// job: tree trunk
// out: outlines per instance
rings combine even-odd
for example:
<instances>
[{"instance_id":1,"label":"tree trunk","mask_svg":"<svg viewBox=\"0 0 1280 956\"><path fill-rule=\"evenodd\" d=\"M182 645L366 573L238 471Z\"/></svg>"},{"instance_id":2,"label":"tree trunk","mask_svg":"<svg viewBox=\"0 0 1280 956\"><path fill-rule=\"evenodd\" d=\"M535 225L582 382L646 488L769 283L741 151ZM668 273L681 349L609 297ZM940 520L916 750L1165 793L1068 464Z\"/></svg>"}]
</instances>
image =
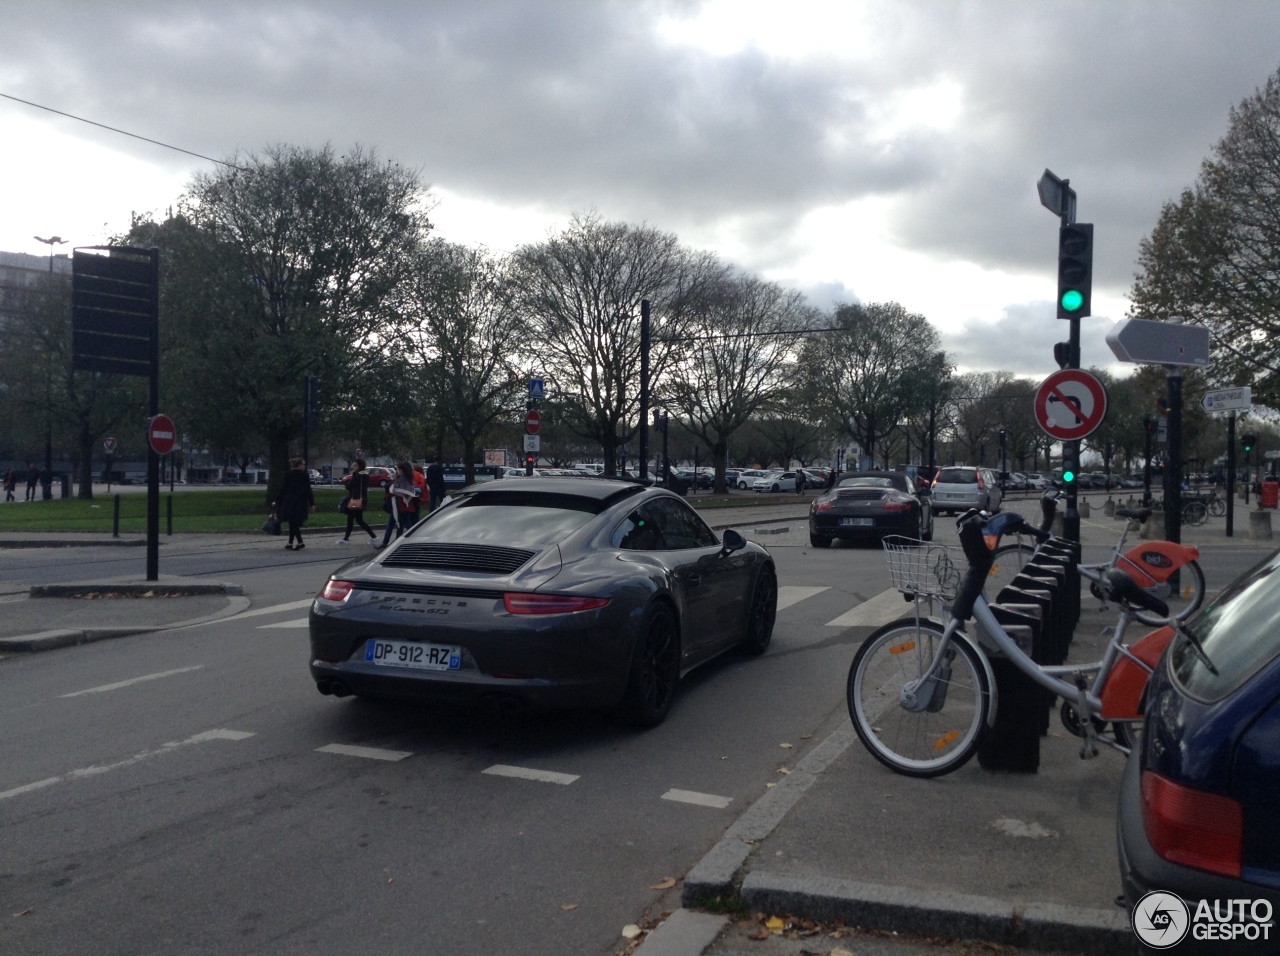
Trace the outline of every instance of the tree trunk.
<instances>
[{"instance_id":1,"label":"tree trunk","mask_svg":"<svg viewBox=\"0 0 1280 956\"><path fill-rule=\"evenodd\" d=\"M463 439L463 460L465 475L465 484L470 485L474 483L475 479L475 466L474 464L476 440L474 436Z\"/></svg>"},{"instance_id":2,"label":"tree trunk","mask_svg":"<svg viewBox=\"0 0 1280 956\"><path fill-rule=\"evenodd\" d=\"M285 428L277 428L271 430L269 434L268 477L266 499L268 505L275 500L288 468L290 431Z\"/></svg>"},{"instance_id":3,"label":"tree trunk","mask_svg":"<svg viewBox=\"0 0 1280 956\"><path fill-rule=\"evenodd\" d=\"M96 437L91 430L86 418L81 419L78 438L79 458L77 465L77 478L79 486L77 497L83 500L92 500L93 496L92 485L92 459L93 447Z\"/></svg>"},{"instance_id":4,"label":"tree trunk","mask_svg":"<svg viewBox=\"0 0 1280 956\"><path fill-rule=\"evenodd\" d=\"M727 451L727 440L721 440L711 446L711 452L714 464L714 491L722 495L728 491L725 478Z\"/></svg>"}]
</instances>

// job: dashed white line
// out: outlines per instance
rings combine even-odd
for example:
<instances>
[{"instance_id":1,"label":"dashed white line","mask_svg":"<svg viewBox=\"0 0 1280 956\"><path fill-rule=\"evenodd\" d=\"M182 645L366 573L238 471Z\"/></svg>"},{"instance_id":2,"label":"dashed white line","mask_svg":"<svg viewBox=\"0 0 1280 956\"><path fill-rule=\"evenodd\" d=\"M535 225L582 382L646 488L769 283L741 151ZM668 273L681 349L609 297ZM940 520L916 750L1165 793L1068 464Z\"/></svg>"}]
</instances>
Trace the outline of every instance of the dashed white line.
<instances>
[{"instance_id":1,"label":"dashed white line","mask_svg":"<svg viewBox=\"0 0 1280 956\"><path fill-rule=\"evenodd\" d=\"M308 626L309 622L309 618L301 618L292 620L264 625L260 625L255 629L285 629L304 628Z\"/></svg>"},{"instance_id":2,"label":"dashed white line","mask_svg":"<svg viewBox=\"0 0 1280 956\"><path fill-rule=\"evenodd\" d=\"M799 602L829 589L829 587L789 586L781 586L778 590L777 604L776 609L780 611Z\"/></svg>"},{"instance_id":3,"label":"dashed white line","mask_svg":"<svg viewBox=\"0 0 1280 956\"><path fill-rule=\"evenodd\" d=\"M399 751L377 748L338 744L331 744L317 748L317 752L330 753L361 758L394 762L413 756L412 752Z\"/></svg>"},{"instance_id":4,"label":"dashed white line","mask_svg":"<svg viewBox=\"0 0 1280 956\"><path fill-rule=\"evenodd\" d=\"M231 618L229 620L240 620L245 618L258 616L310 607L314 599L309 597L308 599L246 611Z\"/></svg>"},{"instance_id":5,"label":"dashed white line","mask_svg":"<svg viewBox=\"0 0 1280 956\"><path fill-rule=\"evenodd\" d=\"M179 674L186 673L202 669L204 665L197 665L188 667L145 675L109 684L60 695L60 698L72 698L86 694L107 692L140 683L159 679Z\"/></svg>"},{"instance_id":6,"label":"dashed white line","mask_svg":"<svg viewBox=\"0 0 1280 956\"><path fill-rule=\"evenodd\" d=\"M181 741L169 742L154 750L144 751L111 764L98 764L73 770L62 776L54 777L1 792L0 799L4 799L47 787L66 780L71 780L100 775L121 767L127 766L160 754L172 752L179 748L212 740L222 740L237 741L253 737L255 733L221 729L217 729L199 733Z\"/></svg>"},{"instance_id":7,"label":"dashed white line","mask_svg":"<svg viewBox=\"0 0 1280 956\"><path fill-rule=\"evenodd\" d=\"M483 770L484 774L509 777L565 785L569 785L579 779L579 775L574 775L498 764Z\"/></svg>"},{"instance_id":8,"label":"dashed white line","mask_svg":"<svg viewBox=\"0 0 1280 956\"><path fill-rule=\"evenodd\" d=\"M903 594L896 589L888 589L826 623L830 627L879 626L913 614L912 606L904 601Z\"/></svg>"},{"instance_id":9,"label":"dashed white line","mask_svg":"<svg viewBox=\"0 0 1280 956\"><path fill-rule=\"evenodd\" d=\"M662 795L661 799L665 800L721 809L728 808L733 798L677 789L671 789Z\"/></svg>"}]
</instances>

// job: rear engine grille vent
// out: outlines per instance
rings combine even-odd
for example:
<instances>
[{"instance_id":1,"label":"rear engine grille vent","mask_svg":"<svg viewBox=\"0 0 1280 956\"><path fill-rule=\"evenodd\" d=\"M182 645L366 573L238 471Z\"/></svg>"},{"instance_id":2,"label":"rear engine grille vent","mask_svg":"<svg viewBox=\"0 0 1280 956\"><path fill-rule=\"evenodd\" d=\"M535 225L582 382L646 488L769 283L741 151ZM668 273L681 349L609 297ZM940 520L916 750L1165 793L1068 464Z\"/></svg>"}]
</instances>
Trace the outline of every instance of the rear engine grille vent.
<instances>
[{"instance_id":1,"label":"rear engine grille vent","mask_svg":"<svg viewBox=\"0 0 1280 956\"><path fill-rule=\"evenodd\" d=\"M397 547L382 563L384 567L460 570L491 574L510 574L530 560L537 552L521 549L483 545L406 542Z\"/></svg>"},{"instance_id":2,"label":"rear engine grille vent","mask_svg":"<svg viewBox=\"0 0 1280 956\"><path fill-rule=\"evenodd\" d=\"M843 490L838 492L837 497L843 500L882 500L887 492L880 490L869 489L867 490Z\"/></svg>"}]
</instances>

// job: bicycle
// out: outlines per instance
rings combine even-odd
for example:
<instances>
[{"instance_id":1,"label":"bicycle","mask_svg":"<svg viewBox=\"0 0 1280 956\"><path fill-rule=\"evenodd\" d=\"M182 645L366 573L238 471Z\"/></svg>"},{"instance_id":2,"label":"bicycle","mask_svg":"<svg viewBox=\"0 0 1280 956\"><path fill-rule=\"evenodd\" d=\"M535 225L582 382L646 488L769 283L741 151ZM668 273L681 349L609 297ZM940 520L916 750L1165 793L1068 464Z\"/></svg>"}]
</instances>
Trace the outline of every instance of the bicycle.
<instances>
[{"instance_id":1,"label":"bicycle","mask_svg":"<svg viewBox=\"0 0 1280 956\"><path fill-rule=\"evenodd\" d=\"M976 751L985 727L993 726L998 703L987 647L1004 655L1025 675L1064 701L1061 717L1069 730L1083 738L1081 758L1096 756L1098 742L1127 754L1135 743L1143 689L1178 623L1150 634L1132 646L1124 644L1125 633L1141 609L1167 618L1167 607L1120 569L1109 569L1101 576L1109 597L1121 605L1121 614L1101 659L1090 664L1037 665L996 619L983 594L994 556L983 537L1017 531L1044 541L1052 536L1031 527L1021 516L1010 512L988 520L981 513L971 512L960 519L960 540L967 569L962 579L951 549L908 540L885 543L891 579L915 604L915 615L880 627L860 646L851 663L846 688L848 709L858 737L871 754L890 769L908 776L931 777L951 772L966 763ZM921 615L921 602L941 599L949 614L946 623ZM964 629L970 617L976 621L976 637Z\"/></svg>"},{"instance_id":2,"label":"bicycle","mask_svg":"<svg viewBox=\"0 0 1280 956\"><path fill-rule=\"evenodd\" d=\"M1117 509L1115 514L1126 519L1126 524L1106 561L1077 565L1080 574L1091 582L1091 593L1105 604L1105 599L1099 588L1100 577L1108 569L1118 567L1124 570L1143 588L1164 602L1177 620L1184 621L1202 605L1206 588L1204 573L1198 563L1199 552L1196 547L1163 540L1145 542L1125 551L1128 536L1140 528L1153 512L1151 507L1134 509ZM1005 585L1035 553L1036 548L1025 541L1002 545L996 552L992 573L993 584ZM1039 530L1047 531L1051 525L1062 491L1052 491L1041 497L1043 519ZM1145 611L1138 615L1138 621L1153 627L1168 623L1165 619Z\"/></svg>"}]
</instances>

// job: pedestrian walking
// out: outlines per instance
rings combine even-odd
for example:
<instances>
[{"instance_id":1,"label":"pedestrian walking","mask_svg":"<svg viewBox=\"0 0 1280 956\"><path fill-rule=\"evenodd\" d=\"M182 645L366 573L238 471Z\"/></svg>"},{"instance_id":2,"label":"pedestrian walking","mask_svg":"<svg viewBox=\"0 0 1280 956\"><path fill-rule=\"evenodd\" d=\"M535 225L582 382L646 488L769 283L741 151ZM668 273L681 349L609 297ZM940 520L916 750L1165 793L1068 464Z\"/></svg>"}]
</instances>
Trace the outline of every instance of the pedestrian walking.
<instances>
[{"instance_id":1,"label":"pedestrian walking","mask_svg":"<svg viewBox=\"0 0 1280 956\"><path fill-rule=\"evenodd\" d=\"M797 469L795 475L795 491L797 495L802 495L804 491L806 481L805 474L802 469Z\"/></svg>"},{"instance_id":2,"label":"pedestrian walking","mask_svg":"<svg viewBox=\"0 0 1280 956\"><path fill-rule=\"evenodd\" d=\"M16 500L15 490L17 483L17 472L11 465L5 473L4 482L5 499L6 503Z\"/></svg>"},{"instance_id":3,"label":"pedestrian walking","mask_svg":"<svg viewBox=\"0 0 1280 956\"><path fill-rule=\"evenodd\" d=\"M438 462L433 462L425 469L425 479L428 492L428 513L432 512L443 503L446 491L443 466Z\"/></svg>"},{"instance_id":4,"label":"pedestrian walking","mask_svg":"<svg viewBox=\"0 0 1280 956\"><path fill-rule=\"evenodd\" d=\"M418 495L415 502L414 521L420 520L424 512L424 505L429 498L423 465L415 463L413 467L413 482Z\"/></svg>"},{"instance_id":5,"label":"pedestrian walking","mask_svg":"<svg viewBox=\"0 0 1280 956\"><path fill-rule=\"evenodd\" d=\"M394 535L404 534L416 520L416 501L419 493L414 483L412 466L409 462L403 461L397 464L397 476L387 490L387 496L390 512L381 547L386 547L391 541Z\"/></svg>"},{"instance_id":6,"label":"pedestrian walking","mask_svg":"<svg viewBox=\"0 0 1280 956\"><path fill-rule=\"evenodd\" d=\"M377 542L377 537L366 521L364 513L368 503L369 477L365 471L366 463L364 459L357 458L354 464L353 471L347 482L347 523L345 535L336 543L347 544L354 526L358 524L368 535L371 542Z\"/></svg>"},{"instance_id":7,"label":"pedestrian walking","mask_svg":"<svg viewBox=\"0 0 1280 956\"><path fill-rule=\"evenodd\" d=\"M32 501L36 499L36 490L39 480L39 472L34 463L28 461L26 475L26 496L25 500Z\"/></svg>"},{"instance_id":8,"label":"pedestrian walking","mask_svg":"<svg viewBox=\"0 0 1280 956\"><path fill-rule=\"evenodd\" d=\"M829 490L833 489L837 480L837 474L835 468L829 470L826 483L826 489Z\"/></svg>"},{"instance_id":9,"label":"pedestrian walking","mask_svg":"<svg viewBox=\"0 0 1280 956\"><path fill-rule=\"evenodd\" d=\"M288 542L285 546L287 550L301 550L305 547L302 536L302 526L306 522L308 513L316 510L314 496L304 461L301 457L290 458L290 468L286 473L272 507L278 520L288 525Z\"/></svg>"}]
</instances>

